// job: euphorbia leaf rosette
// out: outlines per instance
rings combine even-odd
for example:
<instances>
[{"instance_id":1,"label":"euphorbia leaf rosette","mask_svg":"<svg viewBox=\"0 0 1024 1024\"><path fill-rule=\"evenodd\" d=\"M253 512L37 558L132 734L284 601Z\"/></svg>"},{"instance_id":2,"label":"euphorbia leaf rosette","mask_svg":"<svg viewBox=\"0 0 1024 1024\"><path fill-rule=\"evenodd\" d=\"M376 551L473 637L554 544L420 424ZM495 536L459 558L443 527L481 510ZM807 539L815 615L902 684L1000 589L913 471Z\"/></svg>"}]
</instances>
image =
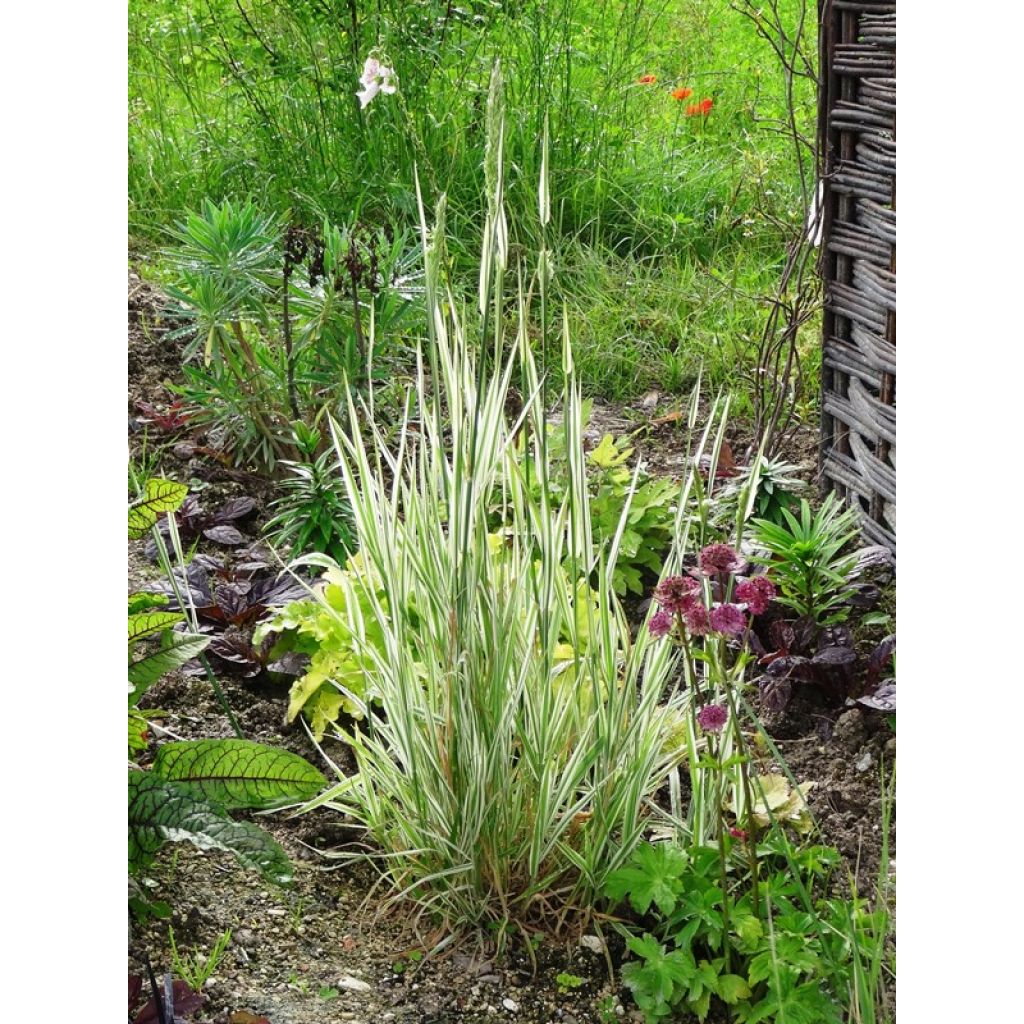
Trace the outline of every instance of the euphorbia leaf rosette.
<instances>
[{"instance_id":1,"label":"euphorbia leaf rosette","mask_svg":"<svg viewBox=\"0 0 1024 1024\"><path fill-rule=\"evenodd\" d=\"M753 615L762 615L776 595L775 585L765 576L756 576L738 583L735 589L735 597L740 601L746 603L749 610Z\"/></svg>"},{"instance_id":2,"label":"euphorbia leaf rosette","mask_svg":"<svg viewBox=\"0 0 1024 1024\"><path fill-rule=\"evenodd\" d=\"M743 560L739 554L728 545L719 543L710 545L701 550L699 557L699 564L701 572L707 576L735 573L744 565Z\"/></svg>"},{"instance_id":3,"label":"euphorbia leaf rosette","mask_svg":"<svg viewBox=\"0 0 1024 1024\"><path fill-rule=\"evenodd\" d=\"M739 635L743 633L747 625L746 615L738 605L726 603L715 606L710 613L710 625L717 632L729 635Z\"/></svg>"}]
</instances>

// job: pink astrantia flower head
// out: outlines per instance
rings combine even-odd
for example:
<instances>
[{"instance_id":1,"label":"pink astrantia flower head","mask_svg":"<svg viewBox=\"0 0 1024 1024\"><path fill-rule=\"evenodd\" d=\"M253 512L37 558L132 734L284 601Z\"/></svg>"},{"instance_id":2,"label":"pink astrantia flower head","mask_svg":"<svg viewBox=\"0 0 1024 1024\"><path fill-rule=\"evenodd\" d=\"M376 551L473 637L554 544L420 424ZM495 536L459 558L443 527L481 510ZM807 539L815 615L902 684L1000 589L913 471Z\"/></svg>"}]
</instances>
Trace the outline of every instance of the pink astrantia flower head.
<instances>
[{"instance_id":1,"label":"pink astrantia flower head","mask_svg":"<svg viewBox=\"0 0 1024 1024\"><path fill-rule=\"evenodd\" d=\"M360 101L361 108L365 108L378 93L392 94L396 92L395 80L396 76L393 68L382 65L378 59L373 57L368 57L365 63L360 82L364 88L356 93Z\"/></svg>"},{"instance_id":2,"label":"pink astrantia flower head","mask_svg":"<svg viewBox=\"0 0 1024 1024\"><path fill-rule=\"evenodd\" d=\"M684 613L694 603L700 590L700 584L692 578L683 576L671 576L663 580L654 590L654 598L666 611Z\"/></svg>"},{"instance_id":3,"label":"pink astrantia flower head","mask_svg":"<svg viewBox=\"0 0 1024 1024\"><path fill-rule=\"evenodd\" d=\"M711 628L707 609L700 603L695 601L684 611L684 619L687 629L692 635L699 636L707 635Z\"/></svg>"},{"instance_id":4,"label":"pink astrantia flower head","mask_svg":"<svg viewBox=\"0 0 1024 1024\"><path fill-rule=\"evenodd\" d=\"M765 576L756 576L738 583L735 589L735 595L738 600L745 602L753 615L761 615L766 611L770 602L776 595L776 589L773 583Z\"/></svg>"},{"instance_id":5,"label":"pink astrantia flower head","mask_svg":"<svg viewBox=\"0 0 1024 1024\"><path fill-rule=\"evenodd\" d=\"M706 547L700 552L699 561L701 572L708 576L731 573L737 571L743 564L743 560L733 548L725 544L713 544Z\"/></svg>"},{"instance_id":6,"label":"pink astrantia flower head","mask_svg":"<svg viewBox=\"0 0 1024 1024\"><path fill-rule=\"evenodd\" d=\"M701 728L706 732L716 733L720 732L726 723L728 716L727 709L722 705L712 704L703 706L697 714L697 721Z\"/></svg>"},{"instance_id":7,"label":"pink astrantia flower head","mask_svg":"<svg viewBox=\"0 0 1024 1024\"><path fill-rule=\"evenodd\" d=\"M721 604L715 606L710 613L710 625L717 632L730 635L738 635L743 633L747 625L745 613L737 604Z\"/></svg>"},{"instance_id":8,"label":"pink astrantia flower head","mask_svg":"<svg viewBox=\"0 0 1024 1024\"><path fill-rule=\"evenodd\" d=\"M647 627L650 634L655 637L662 637L666 635L671 631L674 618L673 614L666 610L662 609L652 616Z\"/></svg>"}]
</instances>

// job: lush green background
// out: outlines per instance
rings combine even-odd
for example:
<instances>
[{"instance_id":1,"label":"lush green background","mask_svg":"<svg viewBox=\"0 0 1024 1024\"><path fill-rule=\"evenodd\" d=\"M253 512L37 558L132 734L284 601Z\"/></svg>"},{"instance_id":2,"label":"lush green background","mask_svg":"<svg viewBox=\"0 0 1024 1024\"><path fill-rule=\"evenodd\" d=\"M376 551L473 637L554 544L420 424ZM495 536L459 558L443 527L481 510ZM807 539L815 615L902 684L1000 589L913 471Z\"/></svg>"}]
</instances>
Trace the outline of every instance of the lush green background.
<instances>
[{"instance_id":1,"label":"lush green background","mask_svg":"<svg viewBox=\"0 0 1024 1024\"><path fill-rule=\"evenodd\" d=\"M544 116L550 121L553 236L560 292L574 316L578 369L590 389L612 397L632 397L652 386L682 389L703 365L710 378L744 395L751 340L757 336L784 253L785 229L804 217L791 147L772 127L785 113L783 75L774 52L727 0L522 0L518 2L409 0L135 0L130 5L130 231L133 246L151 250L164 242L164 229L205 198L252 197L269 212L401 226L415 222L414 165L418 166L428 202L447 193L452 252L469 266L477 249L482 216L486 92L493 61L500 56L506 81L508 194L514 255L531 253L538 241L536 194ZM400 79L399 96L380 95L362 112L355 95L364 58L375 45L387 54ZM805 130L813 127L814 95L804 82L797 112ZM708 118L686 116L685 107L708 96L715 103ZM782 7L796 23L800 0L784 0ZM670 95L679 86L694 90L682 103Z\"/></svg>"}]
</instances>

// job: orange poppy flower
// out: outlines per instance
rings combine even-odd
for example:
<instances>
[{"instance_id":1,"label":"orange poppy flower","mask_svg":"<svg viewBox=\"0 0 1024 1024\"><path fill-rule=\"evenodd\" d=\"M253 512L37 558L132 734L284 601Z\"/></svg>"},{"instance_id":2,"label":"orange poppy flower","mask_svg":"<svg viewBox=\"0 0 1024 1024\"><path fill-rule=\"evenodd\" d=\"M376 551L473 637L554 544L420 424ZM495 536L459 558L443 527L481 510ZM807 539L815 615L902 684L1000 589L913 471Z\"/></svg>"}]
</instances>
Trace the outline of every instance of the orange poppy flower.
<instances>
[{"instance_id":1,"label":"orange poppy flower","mask_svg":"<svg viewBox=\"0 0 1024 1024\"><path fill-rule=\"evenodd\" d=\"M698 104L692 104L687 106L686 111L686 116L707 116L710 112L714 103L711 98L706 98Z\"/></svg>"},{"instance_id":2,"label":"orange poppy flower","mask_svg":"<svg viewBox=\"0 0 1024 1024\"><path fill-rule=\"evenodd\" d=\"M706 116L712 110L713 102L711 98L706 98L701 102L700 107L701 113Z\"/></svg>"},{"instance_id":3,"label":"orange poppy flower","mask_svg":"<svg viewBox=\"0 0 1024 1024\"><path fill-rule=\"evenodd\" d=\"M638 80L638 84L653 84L657 82L657 78L655 75L647 74L642 76Z\"/></svg>"},{"instance_id":4,"label":"orange poppy flower","mask_svg":"<svg viewBox=\"0 0 1024 1024\"><path fill-rule=\"evenodd\" d=\"M671 94L672 98L678 101L681 101L686 99L692 95L693 90L689 88L678 88L673 90Z\"/></svg>"}]
</instances>

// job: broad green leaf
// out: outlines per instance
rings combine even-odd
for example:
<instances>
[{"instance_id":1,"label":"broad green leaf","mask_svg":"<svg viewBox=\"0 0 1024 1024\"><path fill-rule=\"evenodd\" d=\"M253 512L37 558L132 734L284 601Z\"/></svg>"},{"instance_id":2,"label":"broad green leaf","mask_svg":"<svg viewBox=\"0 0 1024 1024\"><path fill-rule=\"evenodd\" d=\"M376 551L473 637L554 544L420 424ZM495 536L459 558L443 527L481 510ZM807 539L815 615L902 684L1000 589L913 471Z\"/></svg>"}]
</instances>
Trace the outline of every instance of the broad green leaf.
<instances>
[{"instance_id":1,"label":"broad green leaf","mask_svg":"<svg viewBox=\"0 0 1024 1024\"><path fill-rule=\"evenodd\" d=\"M603 436L601 443L589 454L589 461L598 468L607 469L621 464L628 459L630 451L620 452L616 446L612 434L608 433Z\"/></svg>"},{"instance_id":2,"label":"broad green leaf","mask_svg":"<svg viewBox=\"0 0 1024 1024\"><path fill-rule=\"evenodd\" d=\"M148 611L128 616L128 642L131 643L143 637L159 632L172 626L182 620L182 615L176 612L162 611Z\"/></svg>"},{"instance_id":3,"label":"broad green leaf","mask_svg":"<svg viewBox=\"0 0 1024 1024\"><path fill-rule=\"evenodd\" d=\"M161 608L167 605L168 601L168 596L145 592L139 592L134 594L129 595L127 612L131 615L153 608Z\"/></svg>"},{"instance_id":4,"label":"broad green leaf","mask_svg":"<svg viewBox=\"0 0 1024 1024\"><path fill-rule=\"evenodd\" d=\"M129 771L128 777L129 872L136 872L150 864L165 841L187 841L201 849L219 849L232 853L244 867L257 870L269 881L285 885L293 876L292 867L284 851L271 836L251 823L233 821L219 808L177 784L158 777L149 772Z\"/></svg>"},{"instance_id":5,"label":"broad green leaf","mask_svg":"<svg viewBox=\"0 0 1024 1024\"><path fill-rule=\"evenodd\" d=\"M729 1005L733 1005L743 999L749 999L752 993L748 984L741 976L733 974L725 974L718 977L717 993L722 1000Z\"/></svg>"},{"instance_id":6,"label":"broad green leaf","mask_svg":"<svg viewBox=\"0 0 1024 1024\"><path fill-rule=\"evenodd\" d=\"M141 691L149 686L167 672L179 667L199 655L210 642L211 637L198 634L173 633L163 647L131 663L128 668L128 680Z\"/></svg>"},{"instance_id":7,"label":"broad green leaf","mask_svg":"<svg viewBox=\"0 0 1024 1024\"><path fill-rule=\"evenodd\" d=\"M239 808L261 809L308 800L326 787L326 780L320 771L300 756L288 751L241 739L212 739L164 743L160 748L152 768L154 774L202 795L208 800L230 809Z\"/></svg>"},{"instance_id":8,"label":"broad green leaf","mask_svg":"<svg viewBox=\"0 0 1024 1024\"><path fill-rule=\"evenodd\" d=\"M676 905L680 889L679 879L686 867L686 859L682 851L667 843L646 843L637 848L630 865L613 872L609 877L605 887L606 894L613 899L621 901L628 892L632 907L638 913L646 913L653 901L664 915L671 914Z\"/></svg>"},{"instance_id":9,"label":"broad green leaf","mask_svg":"<svg viewBox=\"0 0 1024 1024\"><path fill-rule=\"evenodd\" d=\"M159 478L154 478L146 481L146 496L130 507L128 513L128 531L129 539L137 539L145 535L147 531L155 525L159 513L174 511L183 503L188 493L187 485Z\"/></svg>"}]
</instances>

